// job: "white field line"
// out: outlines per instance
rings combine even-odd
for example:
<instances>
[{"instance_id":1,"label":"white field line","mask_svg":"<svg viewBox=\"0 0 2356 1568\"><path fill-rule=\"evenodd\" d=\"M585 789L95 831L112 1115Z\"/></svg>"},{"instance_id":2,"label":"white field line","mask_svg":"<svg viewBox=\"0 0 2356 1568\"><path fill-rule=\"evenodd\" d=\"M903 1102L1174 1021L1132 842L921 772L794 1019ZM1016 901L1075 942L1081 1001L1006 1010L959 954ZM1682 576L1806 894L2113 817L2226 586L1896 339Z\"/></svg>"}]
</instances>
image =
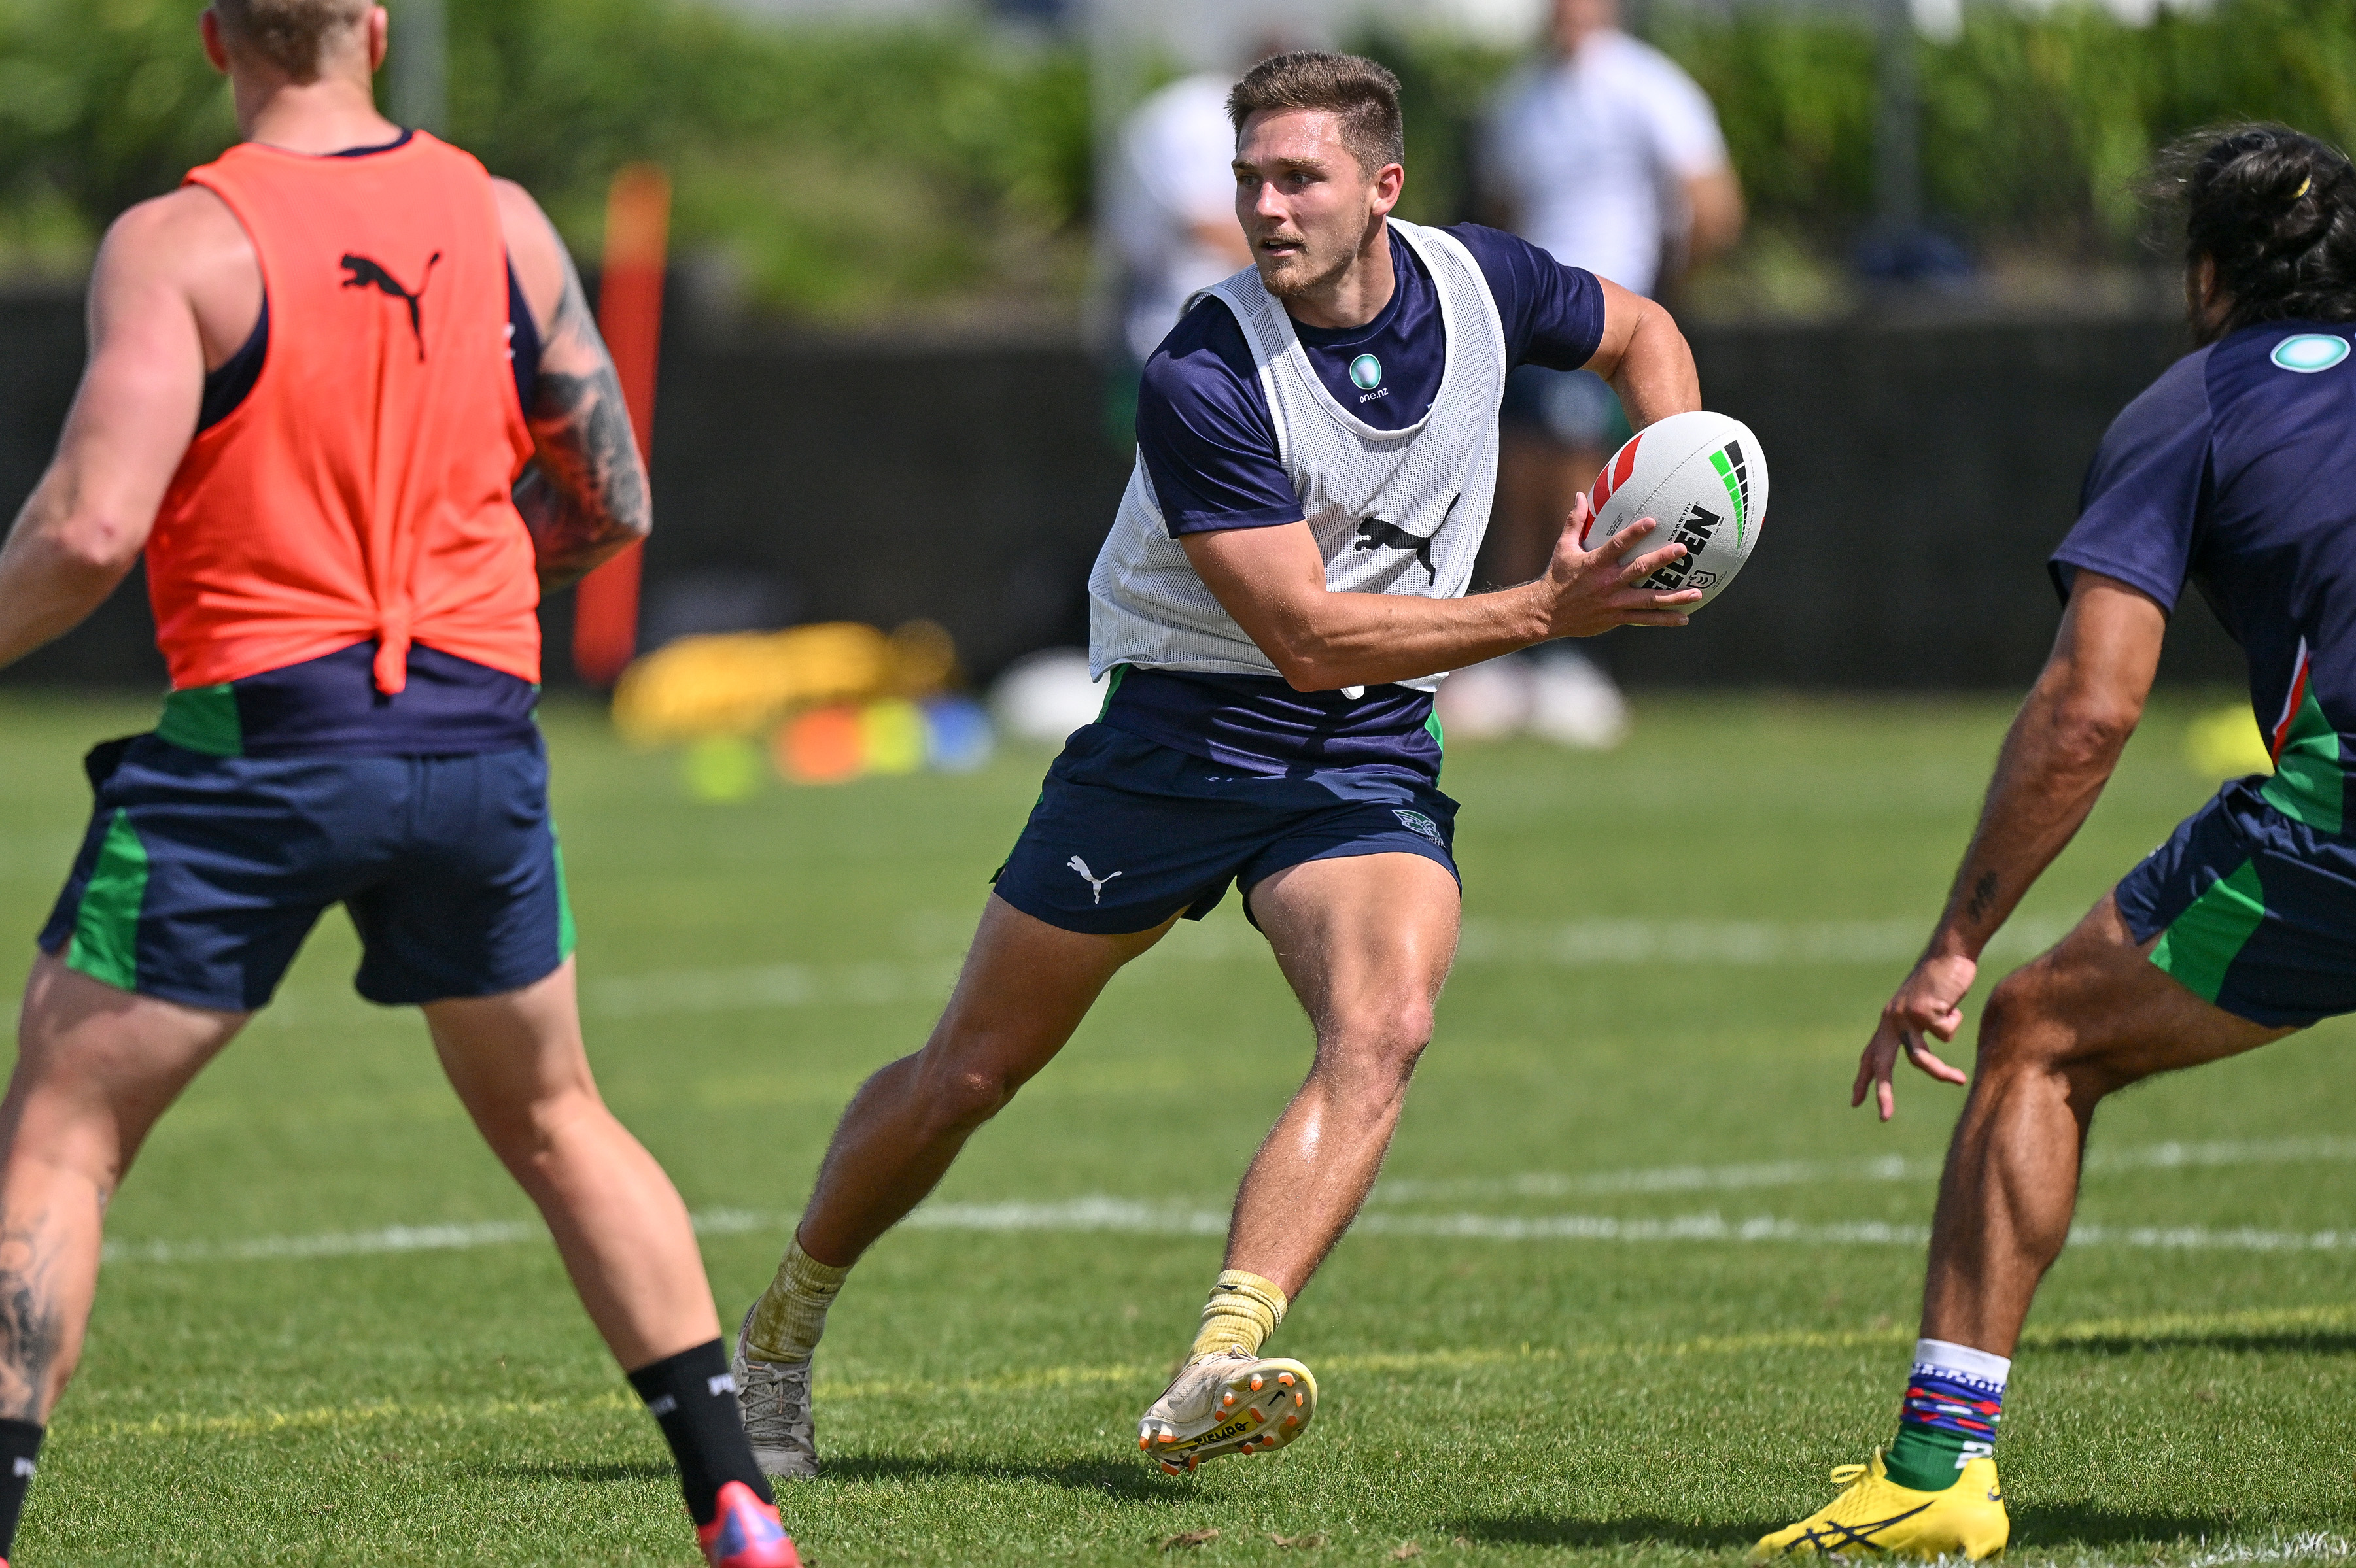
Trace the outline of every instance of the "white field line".
<instances>
[{"instance_id":1,"label":"white field line","mask_svg":"<svg viewBox=\"0 0 2356 1568\"><path fill-rule=\"evenodd\" d=\"M1572 1214L1365 1214L1353 1228L1359 1233L1522 1243L1567 1242L1922 1246L1929 1233L1924 1226L1879 1222L1816 1223L1765 1215L1732 1219L1709 1211L1662 1218ZM219 1241L107 1243L102 1256L107 1264L184 1264L292 1260L467 1250L534 1242L546 1234L540 1225L518 1221L484 1223L391 1227L376 1231ZM911 1229L966 1232L1215 1236L1226 1233L1227 1214L1214 1209L1146 1203L1099 1195L1060 1202L926 1205L903 1221ZM2356 1231L2295 1232L2241 1228L2080 1225L2070 1234L2072 1245L2183 1251L2356 1252ZM697 1230L707 1234L786 1230L787 1217L723 1210L696 1217Z\"/></svg>"},{"instance_id":2,"label":"white field line","mask_svg":"<svg viewBox=\"0 0 2356 1568\"><path fill-rule=\"evenodd\" d=\"M1458 955L1459 965L1577 969L1651 963L1708 964L1728 966L1904 963L1918 955L1928 929L1922 921L1784 923L1630 920L1591 920L1559 923L1475 919L1465 922ZM755 966L652 972L635 976L586 976L582 984L584 1011L593 1016L616 1017L832 1006L889 1005L945 999L960 961L947 959L839 964L783 963ZM1147 956L1146 963L1224 961L1264 954L1265 944L1242 927L1178 932ZM2001 931L1987 955L1993 960L2025 958L2047 947L2069 928L2066 921L2031 917Z\"/></svg>"},{"instance_id":3,"label":"white field line","mask_svg":"<svg viewBox=\"0 0 2356 1568\"><path fill-rule=\"evenodd\" d=\"M2184 1568L2232 1568L2235 1565L2317 1561L2343 1562L2356 1553L2356 1544L2338 1535L2320 1532L2308 1532L2273 1540L2207 1549L2190 1558Z\"/></svg>"},{"instance_id":4,"label":"white field line","mask_svg":"<svg viewBox=\"0 0 2356 1568\"><path fill-rule=\"evenodd\" d=\"M1641 1193L1741 1189L1857 1182L1891 1182L1935 1179L1942 1166L1939 1158L1886 1156L1843 1161L1786 1161L1717 1166L1676 1166L1587 1173L1526 1173L1505 1178L1385 1179L1369 1198L1376 1204L1505 1197L1555 1198L1583 1194ZM2297 1163L2356 1162L2356 1138L2319 1136L2252 1141L2175 1142L2088 1150L2083 1168L2087 1174Z\"/></svg>"},{"instance_id":5,"label":"white field line","mask_svg":"<svg viewBox=\"0 0 2356 1568\"><path fill-rule=\"evenodd\" d=\"M1924 1245L1929 1235L1927 1226L1875 1222L1821 1224L1770 1216L1732 1219L1711 1211L1664 1218L1633 1218L1584 1214L1513 1215L1466 1213L1425 1215L1363 1214L1351 1229L1357 1233L1515 1242L1715 1243L1793 1243L1813 1245ZM1228 1217L1222 1211L1092 1196L1058 1203L928 1204L902 1222L910 1228L979 1232L1115 1232L1162 1235L1225 1234ZM2070 1233L2072 1245L2194 1250L2268 1251L2356 1251L2356 1231L2287 1232L2237 1228L2081 1225Z\"/></svg>"},{"instance_id":6,"label":"white field line","mask_svg":"<svg viewBox=\"0 0 2356 1568\"><path fill-rule=\"evenodd\" d=\"M101 1255L105 1264L153 1263L167 1264L290 1260L465 1250L544 1241L549 1233L539 1221L514 1221L388 1227L369 1231L210 1241L107 1242ZM731 1234L783 1227L782 1217L721 1209L691 1217L699 1233Z\"/></svg>"}]
</instances>

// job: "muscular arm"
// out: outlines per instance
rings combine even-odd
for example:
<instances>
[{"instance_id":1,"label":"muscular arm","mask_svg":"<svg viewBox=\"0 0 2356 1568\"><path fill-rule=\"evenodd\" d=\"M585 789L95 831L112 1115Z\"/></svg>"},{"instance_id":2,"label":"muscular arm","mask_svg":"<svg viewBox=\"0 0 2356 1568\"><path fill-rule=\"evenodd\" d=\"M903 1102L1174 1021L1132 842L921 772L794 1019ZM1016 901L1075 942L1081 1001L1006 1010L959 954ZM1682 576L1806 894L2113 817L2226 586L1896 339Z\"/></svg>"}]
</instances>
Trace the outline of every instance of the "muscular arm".
<instances>
[{"instance_id":1,"label":"muscular arm","mask_svg":"<svg viewBox=\"0 0 2356 1568\"><path fill-rule=\"evenodd\" d=\"M1918 1068L1944 1081L1960 1083L1964 1076L1932 1054L1922 1036L1951 1040L1961 1022L1961 1003L1976 977L1978 956L2036 880L2068 844L2092 810L2139 720L2155 676L2168 615L2151 597L2113 578L2080 569L2052 654L2006 738L1979 820L1923 956L1890 1004L1865 1054L1853 1092L1853 1104L1875 1087L1884 1120L1893 1113L1889 1072L1901 1049Z\"/></svg>"},{"instance_id":2,"label":"muscular arm","mask_svg":"<svg viewBox=\"0 0 2356 1568\"><path fill-rule=\"evenodd\" d=\"M1598 348L1586 368L1608 381L1619 395L1633 429L1639 431L1668 415L1701 408L1697 372L1688 346L1669 313L1663 307L1607 280L1599 279L1605 299L1605 325Z\"/></svg>"},{"instance_id":3,"label":"muscular arm","mask_svg":"<svg viewBox=\"0 0 2356 1568\"><path fill-rule=\"evenodd\" d=\"M1592 553L1576 544L1587 504L1582 496L1543 576L1513 589L1451 600L1330 592L1321 554L1306 524L1186 533L1181 544L1207 588L1296 689L1317 690L1403 680L1460 667L1556 637L1592 635L1622 624L1679 625L1698 591L1661 593L1634 588L1651 571L1685 553L1681 545L1634 555L1651 529L1633 526ZM1604 331L1590 368L1613 381L1636 428L1699 406L1698 380L1689 349L1666 311L1606 281Z\"/></svg>"},{"instance_id":4,"label":"muscular arm","mask_svg":"<svg viewBox=\"0 0 2356 1568\"><path fill-rule=\"evenodd\" d=\"M2114 579L2081 569L2050 660L2007 735L1977 826L1929 947L1933 955L1959 955L1975 960L2036 880L2071 840L2094 806L2140 719L2155 676L2167 615L2150 597Z\"/></svg>"},{"instance_id":5,"label":"muscular arm","mask_svg":"<svg viewBox=\"0 0 2356 1568\"><path fill-rule=\"evenodd\" d=\"M530 196L510 182L498 181L498 195L509 255L541 330L542 346L536 395L526 414L536 449L535 460L515 488L515 500L534 541L540 577L545 591L565 587L651 530L650 494L615 369L591 314L575 269L559 237Z\"/></svg>"},{"instance_id":6,"label":"muscular arm","mask_svg":"<svg viewBox=\"0 0 2356 1568\"><path fill-rule=\"evenodd\" d=\"M134 566L151 531L158 507L195 431L202 392L207 354L186 279L192 260L220 243L199 213L210 196L186 192L133 208L113 225L96 259L89 301L90 356L54 458L18 516L0 554L0 667L71 629L102 603Z\"/></svg>"},{"instance_id":7,"label":"muscular arm","mask_svg":"<svg viewBox=\"0 0 2356 1568\"><path fill-rule=\"evenodd\" d=\"M1206 587L1295 689L1307 691L1388 683L1453 669L1555 637L1593 635L1622 624L1680 625L1698 590L1665 593L1635 587L1648 574L1686 553L1680 544L1634 555L1652 528L1644 522L1629 527L1592 553L1580 550L1576 540L1588 507L1582 496L1545 575L1517 588L1453 599L1331 592L1323 560L1307 523L1187 534L1181 542Z\"/></svg>"}]
</instances>

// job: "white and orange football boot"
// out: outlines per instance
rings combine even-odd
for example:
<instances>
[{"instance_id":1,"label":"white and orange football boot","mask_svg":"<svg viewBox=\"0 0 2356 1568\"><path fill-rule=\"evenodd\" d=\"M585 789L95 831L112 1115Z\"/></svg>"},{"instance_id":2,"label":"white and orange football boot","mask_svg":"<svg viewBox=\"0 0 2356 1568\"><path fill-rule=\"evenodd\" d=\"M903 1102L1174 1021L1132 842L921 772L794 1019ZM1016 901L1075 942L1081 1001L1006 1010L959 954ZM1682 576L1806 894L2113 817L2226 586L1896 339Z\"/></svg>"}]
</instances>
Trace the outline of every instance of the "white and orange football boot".
<instances>
[{"instance_id":1,"label":"white and orange football boot","mask_svg":"<svg viewBox=\"0 0 2356 1568\"><path fill-rule=\"evenodd\" d=\"M1316 1410L1317 1384L1311 1371L1298 1360L1262 1358L1241 1350L1229 1350L1198 1360L1184 1367L1141 1420L1139 1446L1172 1475L1192 1471L1205 1460L1230 1454L1267 1454L1289 1445L1306 1430Z\"/></svg>"}]
</instances>

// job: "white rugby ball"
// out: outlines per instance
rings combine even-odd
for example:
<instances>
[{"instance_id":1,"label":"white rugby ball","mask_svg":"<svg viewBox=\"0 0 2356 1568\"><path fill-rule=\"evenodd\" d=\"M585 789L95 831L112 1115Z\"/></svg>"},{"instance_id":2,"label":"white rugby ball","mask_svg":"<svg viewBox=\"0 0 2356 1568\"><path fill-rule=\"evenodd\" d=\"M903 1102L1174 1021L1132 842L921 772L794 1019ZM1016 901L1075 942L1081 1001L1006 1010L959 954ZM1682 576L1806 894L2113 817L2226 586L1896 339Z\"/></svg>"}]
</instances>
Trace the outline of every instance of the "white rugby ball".
<instances>
[{"instance_id":1,"label":"white rugby ball","mask_svg":"<svg viewBox=\"0 0 2356 1568\"><path fill-rule=\"evenodd\" d=\"M1757 439L1746 424L1710 411L1670 415L1634 435L1603 465L1590 496L1592 512L1580 548L1592 550L1640 518L1654 517L1659 525L1634 548L1639 556L1676 541L1687 546L1687 555L1651 574L1643 586L1665 592L1697 587L1704 596L1688 612L1707 604L1730 582L1755 547L1768 506L1768 474Z\"/></svg>"}]
</instances>

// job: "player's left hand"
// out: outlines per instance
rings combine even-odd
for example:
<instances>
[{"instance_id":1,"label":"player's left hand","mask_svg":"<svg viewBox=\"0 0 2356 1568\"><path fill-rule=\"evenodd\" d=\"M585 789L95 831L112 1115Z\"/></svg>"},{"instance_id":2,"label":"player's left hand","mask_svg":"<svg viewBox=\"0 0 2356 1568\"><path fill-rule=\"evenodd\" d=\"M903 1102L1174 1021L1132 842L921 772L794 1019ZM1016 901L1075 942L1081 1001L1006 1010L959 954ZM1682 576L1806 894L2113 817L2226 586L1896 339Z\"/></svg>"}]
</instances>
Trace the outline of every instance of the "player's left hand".
<instances>
[{"instance_id":1,"label":"player's left hand","mask_svg":"<svg viewBox=\"0 0 2356 1568\"><path fill-rule=\"evenodd\" d=\"M1895 1115L1893 1078L1896 1059L1901 1051L1915 1068L1937 1081L1962 1086L1968 1075L1946 1062L1929 1048L1929 1038L1951 1041L1961 1024L1961 1002L1976 978L1976 962L1956 954L1926 956L1916 966L1883 1010L1879 1023L1861 1057L1852 1093L1852 1107L1863 1104L1869 1086L1874 1092L1880 1120L1887 1122Z\"/></svg>"},{"instance_id":2,"label":"player's left hand","mask_svg":"<svg viewBox=\"0 0 2356 1568\"><path fill-rule=\"evenodd\" d=\"M1658 536L1655 518L1639 518L1589 552L1580 543L1593 515L1590 498L1582 492L1576 497L1545 574L1533 586L1546 596L1549 618L1548 637L1590 636L1622 625L1682 626L1703 594L1697 588L1665 592L1641 587L1649 576L1689 553L1686 545L1673 541L1648 549L1646 541Z\"/></svg>"}]
</instances>

